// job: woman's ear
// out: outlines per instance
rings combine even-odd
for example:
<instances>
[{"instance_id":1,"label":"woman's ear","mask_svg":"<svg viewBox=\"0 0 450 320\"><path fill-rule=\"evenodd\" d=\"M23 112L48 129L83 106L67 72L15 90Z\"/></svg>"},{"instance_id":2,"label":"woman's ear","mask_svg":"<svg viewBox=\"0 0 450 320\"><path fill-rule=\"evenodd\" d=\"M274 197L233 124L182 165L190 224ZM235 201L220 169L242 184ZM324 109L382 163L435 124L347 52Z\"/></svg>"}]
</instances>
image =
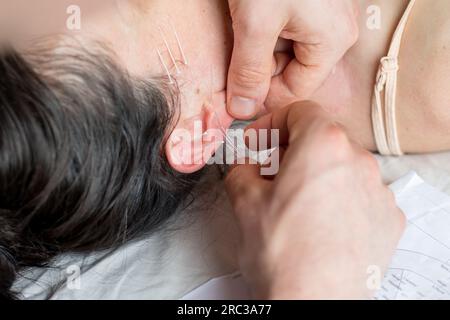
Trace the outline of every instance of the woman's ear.
<instances>
[{"instance_id":1,"label":"woman's ear","mask_svg":"<svg viewBox=\"0 0 450 320\"><path fill-rule=\"evenodd\" d=\"M188 174L202 169L217 150L223 144L225 132L229 127L234 119L227 113L224 100L220 99L217 95L213 102L217 104L205 103L199 115L181 122L176 127L170 136L166 144L165 149L166 156L172 168L179 172Z\"/></svg>"}]
</instances>

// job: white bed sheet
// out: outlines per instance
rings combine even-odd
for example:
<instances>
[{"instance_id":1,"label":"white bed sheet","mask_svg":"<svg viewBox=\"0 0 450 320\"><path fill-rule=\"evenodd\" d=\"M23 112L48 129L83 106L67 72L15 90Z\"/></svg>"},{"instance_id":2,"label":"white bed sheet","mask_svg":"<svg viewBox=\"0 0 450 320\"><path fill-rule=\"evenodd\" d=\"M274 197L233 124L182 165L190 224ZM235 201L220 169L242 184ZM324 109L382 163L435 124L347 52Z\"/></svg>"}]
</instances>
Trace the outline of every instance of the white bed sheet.
<instances>
[{"instance_id":1,"label":"white bed sheet","mask_svg":"<svg viewBox=\"0 0 450 320\"><path fill-rule=\"evenodd\" d=\"M54 299L178 299L196 287L215 277L231 273L237 269L236 255L237 233L226 196L223 191L223 185L217 178L217 174L209 174L198 193L203 194L205 190L209 190L207 199L199 196L198 201L202 205L181 214L177 220L169 224L171 230L167 229L148 238L122 248L113 254L100 260L95 266L81 272L80 282L70 282L69 286L65 280L69 274L68 265L83 265L83 260L95 259L96 255L85 258L73 256L62 258L60 262L61 267L48 270L36 269L28 272L16 282L15 288L21 291L25 299L44 299L49 293L49 288L57 282L63 285L50 297ZM450 195L450 152L430 155L408 156L400 158L378 157L385 181L390 183L412 170L416 171L425 181ZM206 184L210 188L203 188Z\"/></svg>"}]
</instances>

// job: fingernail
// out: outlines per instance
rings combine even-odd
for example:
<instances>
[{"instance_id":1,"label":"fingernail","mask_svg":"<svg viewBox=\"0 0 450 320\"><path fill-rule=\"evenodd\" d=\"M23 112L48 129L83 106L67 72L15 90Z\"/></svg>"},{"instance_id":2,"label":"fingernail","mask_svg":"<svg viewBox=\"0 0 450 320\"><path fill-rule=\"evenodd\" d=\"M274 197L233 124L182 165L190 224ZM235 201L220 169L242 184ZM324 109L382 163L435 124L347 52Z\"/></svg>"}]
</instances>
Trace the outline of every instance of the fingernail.
<instances>
[{"instance_id":1,"label":"fingernail","mask_svg":"<svg viewBox=\"0 0 450 320\"><path fill-rule=\"evenodd\" d=\"M256 102L255 100L237 96L233 96L231 100L230 105L230 110L229 110L232 115L238 118L242 118L247 119L252 117L257 113L257 109Z\"/></svg>"}]
</instances>

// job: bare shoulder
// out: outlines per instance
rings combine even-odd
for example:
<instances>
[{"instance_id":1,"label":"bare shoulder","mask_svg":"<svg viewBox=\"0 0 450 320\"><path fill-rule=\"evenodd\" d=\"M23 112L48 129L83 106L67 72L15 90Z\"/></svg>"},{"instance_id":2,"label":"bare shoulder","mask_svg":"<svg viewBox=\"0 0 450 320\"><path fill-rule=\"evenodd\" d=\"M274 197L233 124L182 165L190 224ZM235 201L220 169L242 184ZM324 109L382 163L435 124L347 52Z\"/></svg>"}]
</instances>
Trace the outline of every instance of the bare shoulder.
<instances>
[{"instance_id":1,"label":"bare shoulder","mask_svg":"<svg viewBox=\"0 0 450 320\"><path fill-rule=\"evenodd\" d=\"M418 25L422 30L422 35L425 45L422 49L425 53L430 55L430 60L437 59L436 66L443 69L450 67L449 63L450 47L450 1L446 0L422 0L417 2L420 6L418 10L422 9L422 13L418 14Z\"/></svg>"},{"instance_id":2,"label":"bare shoulder","mask_svg":"<svg viewBox=\"0 0 450 320\"><path fill-rule=\"evenodd\" d=\"M408 23L407 31L405 33L403 44L404 48L404 52L403 56L408 63L408 68L412 67L414 63L418 68L416 75L423 76L428 83L432 80L444 80L440 78L445 74L447 80L450 74L450 1L446 0L418 0L416 5ZM415 60L410 62L407 56Z\"/></svg>"},{"instance_id":3,"label":"bare shoulder","mask_svg":"<svg viewBox=\"0 0 450 320\"><path fill-rule=\"evenodd\" d=\"M421 41L416 44L419 53L421 58L422 71L425 77L425 86L431 90L429 86L436 86L436 89L442 88L441 90L432 92L439 98L445 93L446 101L449 102L450 80L450 1L446 0L421 0L416 3L420 6L416 9L421 10L417 16L418 21L416 28L421 29L415 31Z\"/></svg>"},{"instance_id":4,"label":"bare shoulder","mask_svg":"<svg viewBox=\"0 0 450 320\"><path fill-rule=\"evenodd\" d=\"M417 0L416 4L410 17L404 34L400 56L400 66L398 88L400 118L405 124L403 134L411 144L411 151L435 151L450 148L450 17L450 0ZM432 132L432 137L425 137L422 132Z\"/></svg>"}]
</instances>

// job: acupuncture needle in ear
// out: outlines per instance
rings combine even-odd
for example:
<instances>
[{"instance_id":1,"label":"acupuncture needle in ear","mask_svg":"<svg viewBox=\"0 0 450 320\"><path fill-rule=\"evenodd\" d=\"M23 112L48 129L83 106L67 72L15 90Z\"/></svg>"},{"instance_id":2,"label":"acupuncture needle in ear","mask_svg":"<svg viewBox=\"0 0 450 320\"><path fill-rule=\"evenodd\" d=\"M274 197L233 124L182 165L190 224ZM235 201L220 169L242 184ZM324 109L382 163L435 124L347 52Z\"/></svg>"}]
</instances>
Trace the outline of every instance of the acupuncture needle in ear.
<instances>
[{"instance_id":1,"label":"acupuncture needle in ear","mask_svg":"<svg viewBox=\"0 0 450 320\"><path fill-rule=\"evenodd\" d=\"M219 129L223 135L226 143L225 144L225 149L228 143L228 145L230 145L233 150L234 154L234 156L237 156L238 152L238 150L235 146L233 140L228 136L227 131L223 125L220 120L220 118L217 113L213 104L213 93L214 79L213 68L214 67L210 66L210 108L209 108L212 112Z\"/></svg>"},{"instance_id":2,"label":"acupuncture needle in ear","mask_svg":"<svg viewBox=\"0 0 450 320\"><path fill-rule=\"evenodd\" d=\"M159 31L162 38L165 46L168 52L174 66L176 70L177 74L180 74L181 72L178 66L171 49L170 48L166 38L164 35L163 30L158 26Z\"/></svg>"},{"instance_id":3,"label":"acupuncture needle in ear","mask_svg":"<svg viewBox=\"0 0 450 320\"><path fill-rule=\"evenodd\" d=\"M228 164L227 158L226 153L227 155L227 149L231 149L233 153L233 161L238 159L237 158L238 154L239 156L239 149L235 146L235 142L228 136L228 134L222 125L217 114L215 110L213 108L212 112L213 110L214 117L218 124L218 127L223 136L225 141L221 142L223 143L223 148L225 164Z\"/></svg>"},{"instance_id":4,"label":"acupuncture needle in ear","mask_svg":"<svg viewBox=\"0 0 450 320\"><path fill-rule=\"evenodd\" d=\"M211 110L213 113L214 118L218 125L218 127L221 133L223 134L225 141L224 140L225 146L225 150L227 146L230 146L233 152L234 158L236 158L239 153L239 149L235 146L234 140L231 139L228 135L227 131L220 121L220 119L216 111L212 105Z\"/></svg>"},{"instance_id":5,"label":"acupuncture needle in ear","mask_svg":"<svg viewBox=\"0 0 450 320\"><path fill-rule=\"evenodd\" d=\"M224 127L220 121L220 119L217 113L214 109L212 109L214 117L218 125L218 127L220 131L224 136L224 138L228 144L229 144L234 148L237 150L234 151L238 151L234 145L234 140L233 142L229 136L228 137L227 131Z\"/></svg>"}]
</instances>

